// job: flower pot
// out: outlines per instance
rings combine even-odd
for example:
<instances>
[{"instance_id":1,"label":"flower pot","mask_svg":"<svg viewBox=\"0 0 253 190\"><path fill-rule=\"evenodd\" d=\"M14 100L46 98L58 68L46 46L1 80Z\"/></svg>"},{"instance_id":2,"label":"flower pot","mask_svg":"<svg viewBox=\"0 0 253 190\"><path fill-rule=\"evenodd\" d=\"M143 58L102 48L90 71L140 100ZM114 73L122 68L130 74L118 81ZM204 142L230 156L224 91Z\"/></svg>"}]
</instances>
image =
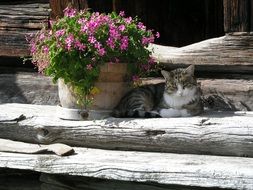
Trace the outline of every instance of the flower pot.
<instances>
[{"instance_id":1,"label":"flower pot","mask_svg":"<svg viewBox=\"0 0 253 190\"><path fill-rule=\"evenodd\" d=\"M59 112L59 117L63 119L82 120L102 119L110 116L111 111L117 104L123 95L130 89L129 84L126 80L127 68L127 64L118 63L114 64L107 63L102 65L100 69L100 74L98 79L95 83L95 87L99 88L99 94L94 95L93 104L86 109L86 110L77 105L77 99L73 91L73 89L70 84L65 84L63 80L61 79L58 80L58 87L59 97L62 108Z\"/></svg>"}]
</instances>

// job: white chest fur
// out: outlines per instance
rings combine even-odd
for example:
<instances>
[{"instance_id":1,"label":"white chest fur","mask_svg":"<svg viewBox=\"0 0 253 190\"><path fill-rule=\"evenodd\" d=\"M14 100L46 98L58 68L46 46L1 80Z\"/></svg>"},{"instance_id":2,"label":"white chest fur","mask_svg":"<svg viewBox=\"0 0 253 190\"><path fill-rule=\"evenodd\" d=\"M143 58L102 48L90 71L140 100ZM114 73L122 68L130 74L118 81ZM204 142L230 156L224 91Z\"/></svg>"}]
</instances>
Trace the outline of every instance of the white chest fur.
<instances>
[{"instance_id":1,"label":"white chest fur","mask_svg":"<svg viewBox=\"0 0 253 190\"><path fill-rule=\"evenodd\" d=\"M183 106L189 103L197 98L195 92L196 94L196 89L191 89L193 90L188 90L183 93L183 96L179 96L176 94L170 94L172 95L165 93L164 93L163 97L165 102L168 106L168 107L172 108L181 109L182 107Z\"/></svg>"}]
</instances>

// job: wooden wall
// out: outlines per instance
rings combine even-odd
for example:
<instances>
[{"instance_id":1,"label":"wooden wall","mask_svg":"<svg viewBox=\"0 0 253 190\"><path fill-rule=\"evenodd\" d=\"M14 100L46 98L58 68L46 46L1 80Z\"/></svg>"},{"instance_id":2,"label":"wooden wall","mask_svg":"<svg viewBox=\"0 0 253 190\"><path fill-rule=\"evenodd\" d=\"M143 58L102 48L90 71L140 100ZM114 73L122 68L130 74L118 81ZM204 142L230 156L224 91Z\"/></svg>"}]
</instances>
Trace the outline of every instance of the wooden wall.
<instances>
[{"instance_id":1,"label":"wooden wall","mask_svg":"<svg viewBox=\"0 0 253 190\"><path fill-rule=\"evenodd\" d=\"M21 56L29 54L27 43L25 37L26 34L33 32L40 29L45 21L47 24L49 17L49 0L16 0L12 1L6 0L2 0L0 3L0 56Z\"/></svg>"},{"instance_id":2,"label":"wooden wall","mask_svg":"<svg viewBox=\"0 0 253 190\"><path fill-rule=\"evenodd\" d=\"M90 8L94 11L104 12L119 11L124 10L128 16L134 16L138 15L140 18L148 27L160 32L161 38L155 43L171 46L183 46L209 38L224 35L223 26L223 0L194 0L190 1L186 0L157 0L156 2L143 0L73 0L15 0L13 1L3 0L0 3L0 56L16 56L16 57L28 55L27 44L25 40L25 33L34 32L42 27L42 23L48 22L50 15L53 18L60 17L64 14L62 12L65 7L70 4L79 9ZM51 8L51 13L50 13L49 8Z\"/></svg>"},{"instance_id":3,"label":"wooden wall","mask_svg":"<svg viewBox=\"0 0 253 190\"><path fill-rule=\"evenodd\" d=\"M253 1L251 0L223 0L224 4L224 29L226 33L235 32L248 32L253 31Z\"/></svg>"},{"instance_id":4,"label":"wooden wall","mask_svg":"<svg viewBox=\"0 0 253 190\"><path fill-rule=\"evenodd\" d=\"M218 36L222 36L224 34L223 27L223 0L191 0L193 1L185 0L157 0L154 4L154 1L140 0L79 0L51 0L51 5L54 18L56 14L62 16L61 8L71 3L78 8L88 7L94 11L105 12L107 13L113 11L120 12L118 11L124 10L127 16L135 17L137 15L148 27L160 32L161 33L161 37L156 43L172 46L183 46L206 39Z\"/></svg>"}]
</instances>

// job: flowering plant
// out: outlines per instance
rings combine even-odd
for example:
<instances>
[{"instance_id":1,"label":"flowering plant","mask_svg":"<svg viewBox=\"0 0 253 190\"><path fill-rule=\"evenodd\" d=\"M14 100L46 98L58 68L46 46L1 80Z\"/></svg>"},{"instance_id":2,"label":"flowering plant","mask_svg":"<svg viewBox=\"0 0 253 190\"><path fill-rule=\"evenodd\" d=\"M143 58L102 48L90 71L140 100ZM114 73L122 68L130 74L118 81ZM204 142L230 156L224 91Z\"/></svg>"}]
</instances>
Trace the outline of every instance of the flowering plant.
<instances>
[{"instance_id":1,"label":"flowering plant","mask_svg":"<svg viewBox=\"0 0 253 190\"><path fill-rule=\"evenodd\" d=\"M99 66L106 62L114 64L127 63L130 75L133 80L138 80L138 77L142 77L155 68L155 61L150 57L151 53L146 47L154 41L155 37L159 37L159 33L153 34L152 30L147 30L143 23L139 22L137 18L125 17L124 12L117 14L113 12L109 14L100 14L96 12L92 13L87 10L80 11L67 7L64 11L64 17L55 21L50 23L51 25L49 29L43 29L29 39L32 62L38 67L38 71L53 77L54 82L60 78L64 79L65 83L70 83L74 88L76 93L80 95L79 104L87 105L90 101L90 95L95 92L94 87L94 83L99 75Z\"/></svg>"}]
</instances>

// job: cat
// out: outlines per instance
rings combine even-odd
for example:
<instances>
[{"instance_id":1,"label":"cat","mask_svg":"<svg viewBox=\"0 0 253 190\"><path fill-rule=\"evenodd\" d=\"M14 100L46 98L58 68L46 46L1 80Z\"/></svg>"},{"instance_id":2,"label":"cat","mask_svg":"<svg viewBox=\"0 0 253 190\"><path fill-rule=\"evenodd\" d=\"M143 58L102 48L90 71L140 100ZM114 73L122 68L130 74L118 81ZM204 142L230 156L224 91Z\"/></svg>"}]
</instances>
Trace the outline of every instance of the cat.
<instances>
[{"instance_id":1,"label":"cat","mask_svg":"<svg viewBox=\"0 0 253 190\"><path fill-rule=\"evenodd\" d=\"M201 91L196 79L194 76L194 65L191 65L185 69L181 68L177 69L169 72L162 69L161 73L165 79L165 83L152 84L148 85L141 86L132 90L125 95L114 109L112 113L112 117L120 117L125 118L129 117L136 118L136 117L143 118L148 118L161 117L165 118L176 117L185 117L198 115L203 112L203 105L201 99Z\"/></svg>"}]
</instances>

